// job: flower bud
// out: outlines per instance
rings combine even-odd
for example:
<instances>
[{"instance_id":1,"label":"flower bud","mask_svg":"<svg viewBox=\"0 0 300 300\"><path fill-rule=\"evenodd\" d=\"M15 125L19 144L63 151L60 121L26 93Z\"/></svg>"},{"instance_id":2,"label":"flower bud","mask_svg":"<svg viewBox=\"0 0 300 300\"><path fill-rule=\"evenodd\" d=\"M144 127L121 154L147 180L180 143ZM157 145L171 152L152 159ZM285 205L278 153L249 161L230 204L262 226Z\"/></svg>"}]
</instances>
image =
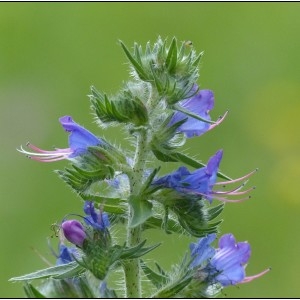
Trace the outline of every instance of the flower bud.
<instances>
[{"instance_id":1,"label":"flower bud","mask_svg":"<svg viewBox=\"0 0 300 300\"><path fill-rule=\"evenodd\" d=\"M80 247L82 246L84 241L86 238L86 234L82 225L79 221L75 220L70 220L63 222L61 226L63 231L64 235L68 241Z\"/></svg>"}]
</instances>

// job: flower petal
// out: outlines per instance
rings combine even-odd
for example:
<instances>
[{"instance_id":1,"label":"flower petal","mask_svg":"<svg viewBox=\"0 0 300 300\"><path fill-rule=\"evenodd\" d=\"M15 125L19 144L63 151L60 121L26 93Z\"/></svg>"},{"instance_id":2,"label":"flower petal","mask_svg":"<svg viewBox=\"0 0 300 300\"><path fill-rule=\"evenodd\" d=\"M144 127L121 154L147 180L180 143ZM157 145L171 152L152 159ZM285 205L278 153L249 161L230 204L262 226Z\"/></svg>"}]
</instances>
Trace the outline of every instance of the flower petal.
<instances>
[{"instance_id":1,"label":"flower petal","mask_svg":"<svg viewBox=\"0 0 300 300\"><path fill-rule=\"evenodd\" d=\"M69 156L70 158L75 157L85 152L89 146L94 146L98 145L102 143L101 139L98 138L89 131L84 128L75 122L73 121L72 117L68 116L64 116L59 119L60 122L63 127L67 132L71 132L70 136L69 137L69 146L72 150L74 152Z\"/></svg>"},{"instance_id":2,"label":"flower petal","mask_svg":"<svg viewBox=\"0 0 300 300\"><path fill-rule=\"evenodd\" d=\"M205 237L200 239L199 239L197 243L191 243L190 245L191 257L194 258L191 264L191 268L192 267L200 266L203 262L211 257L215 254L215 249L210 246L210 245L216 238L216 234L210 234Z\"/></svg>"},{"instance_id":3,"label":"flower petal","mask_svg":"<svg viewBox=\"0 0 300 300\"><path fill-rule=\"evenodd\" d=\"M209 112L214 106L214 93L210 90L200 90L197 94L187 99L183 100L177 103L185 109L197 115L203 119L210 121L211 120ZM178 131L183 133L189 138L195 136L199 136L209 130L210 124L206 122L198 120L187 115L181 112L177 111L173 116L169 124L169 126L186 118L188 119L185 123L178 127Z\"/></svg>"}]
</instances>

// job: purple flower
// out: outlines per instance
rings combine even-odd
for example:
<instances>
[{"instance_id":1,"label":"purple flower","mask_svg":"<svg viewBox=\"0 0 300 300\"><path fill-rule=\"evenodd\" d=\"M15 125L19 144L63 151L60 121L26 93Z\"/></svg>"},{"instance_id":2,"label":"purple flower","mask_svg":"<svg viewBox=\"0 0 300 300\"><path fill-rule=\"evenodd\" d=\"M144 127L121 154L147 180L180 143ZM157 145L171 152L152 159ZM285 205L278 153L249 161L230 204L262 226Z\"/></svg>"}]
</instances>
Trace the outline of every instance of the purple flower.
<instances>
[{"instance_id":1,"label":"purple flower","mask_svg":"<svg viewBox=\"0 0 300 300\"><path fill-rule=\"evenodd\" d=\"M85 223L91 226L95 229L99 230L103 230L107 228L110 224L109 219L107 214L101 211L97 212L96 211L94 205L95 204L91 201L85 201L84 208L84 212L89 216L84 217Z\"/></svg>"},{"instance_id":2,"label":"purple flower","mask_svg":"<svg viewBox=\"0 0 300 300\"><path fill-rule=\"evenodd\" d=\"M223 286L234 285L241 282L245 279L245 270L244 265L247 264L251 254L251 250L250 245L246 242L240 242L236 243L234 236L231 234L225 234L220 238L219 243L219 248L211 259L209 264L215 270L216 274L215 279L223 285Z\"/></svg>"},{"instance_id":3,"label":"purple flower","mask_svg":"<svg viewBox=\"0 0 300 300\"><path fill-rule=\"evenodd\" d=\"M67 220L62 223L61 227L63 231L65 238L70 242L80 247L82 247L83 243L86 238L86 234L84 229L82 225L79 221L75 220Z\"/></svg>"},{"instance_id":4,"label":"purple flower","mask_svg":"<svg viewBox=\"0 0 300 300\"><path fill-rule=\"evenodd\" d=\"M250 245L246 242L240 242L236 243L234 236L231 234L224 234L219 240L219 248L215 250L209 244L215 240L215 234L211 234L206 237L199 239L198 244L191 244L191 255L193 259L191 266L193 268L200 267L199 272L202 272L206 274L206 280L210 282L218 282L224 286L233 285L240 283L245 283L250 281L263 275L269 271L269 268L256 275L247 278L245 272L245 267L250 257L251 253ZM207 265L203 267L204 261L208 261Z\"/></svg>"},{"instance_id":5,"label":"purple flower","mask_svg":"<svg viewBox=\"0 0 300 300\"><path fill-rule=\"evenodd\" d=\"M29 143L26 145L31 149L36 152L29 152L25 150L21 147L20 152L26 154L28 157L38 161L45 162L51 162L66 159L71 159L83 154L86 153L88 147L100 145L103 141L84 128L73 121L72 117L68 116L64 116L59 119L60 122L65 131L70 132L69 139L69 148L60 149L56 147L56 150L50 151L43 150Z\"/></svg>"},{"instance_id":6,"label":"purple flower","mask_svg":"<svg viewBox=\"0 0 300 300\"><path fill-rule=\"evenodd\" d=\"M216 122L212 126L211 118L209 114L210 110L212 110L214 106L214 93L210 90L200 90L197 92L199 86L195 85L191 91L194 95L191 97L178 102L178 105L182 107L182 108L195 114L204 120L204 121L199 120L185 114L184 112L176 111L168 125L171 126L174 124L187 118L186 122L181 125L177 128L178 132L184 133L188 138L201 135L207 131L212 129L223 121L227 113Z\"/></svg>"},{"instance_id":7,"label":"purple flower","mask_svg":"<svg viewBox=\"0 0 300 300\"><path fill-rule=\"evenodd\" d=\"M215 185L224 185L238 182L245 179L254 173L256 170L240 178L233 180L229 180L224 182L220 182L216 183L219 166L222 158L223 152L222 150L218 150L215 155L210 158L206 166L198 169L193 172L189 172L189 170L185 167L181 167L174 172L163 177L159 178L152 183L154 185L159 185L166 188L170 188L175 190L180 193L199 195L205 197L210 203L213 198L226 202L238 202L249 198L238 199L232 200L233 199L228 199L223 195L228 195L232 196L241 195L247 193L253 189L253 188L240 192L240 189L246 184L244 183L232 190L226 191L214 191L213 189Z\"/></svg>"}]
</instances>

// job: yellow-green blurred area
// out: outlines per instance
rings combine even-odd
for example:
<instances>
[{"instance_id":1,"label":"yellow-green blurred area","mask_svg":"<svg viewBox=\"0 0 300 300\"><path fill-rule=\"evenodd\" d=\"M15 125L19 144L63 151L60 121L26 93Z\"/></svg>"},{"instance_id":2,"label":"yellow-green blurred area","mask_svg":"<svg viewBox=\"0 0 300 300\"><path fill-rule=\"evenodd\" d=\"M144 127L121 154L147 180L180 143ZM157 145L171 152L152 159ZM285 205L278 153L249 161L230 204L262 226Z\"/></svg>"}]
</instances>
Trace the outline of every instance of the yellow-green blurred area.
<instances>
[{"instance_id":1,"label":"yellow-green blurred area","mask_svg":"<svg viewBox=\"0 0 300 300\"><path fill-rule=\"evenodd\" d=\"M252 255L246 272L250 276L270 266L272 271L253 282L225 289L223 297L299 297L300 241L300 199L299 194L300 166L300 84L300 3L0 3L0 83L1 179L0 183L1 211L1 254L0 297L23 297L22 284L7 282L10 277L24 274L47 266L37 253L54 262L54 258L47 244L47 236L56 245L58 238L52 237L51 224L58 222L68 213L81 213L82 205L79 199L52 171L68 165L67 161L45 164L29 160L17 152L16 148L28 141L44 149L67 148L67 135L60 126L57 118L69 114L80 124L115 143L124 144L118 128L102 130L94 122L87 95L92 84L102 91L113 93L119 89L124 81L129 79L127 61L118 43L119 38L131 47L135 41L144 45L148 41L154 42L159 35L170 40L175 35L179 41L191 40L196 51L204 51L199 80L200 87L215 91L215 107L211 114L215 120L229 108L229 115L221 125L201 137L189 140L185 147L190 154L205 162L220 148L225 150L220 170L232 177L239 177L259 166L259 172L253 176L248 184L257 186L250 200L237 204L226 204L223 216L222 233L232 232L240 242L248 240L252 247ZM161 249L155 250L160 263L167 268L188 249L188 240L184 237L152 232L148 236L154 241L165 241ZM169 164L169 172L175 167Z\"/></svg>"}]
</instances>

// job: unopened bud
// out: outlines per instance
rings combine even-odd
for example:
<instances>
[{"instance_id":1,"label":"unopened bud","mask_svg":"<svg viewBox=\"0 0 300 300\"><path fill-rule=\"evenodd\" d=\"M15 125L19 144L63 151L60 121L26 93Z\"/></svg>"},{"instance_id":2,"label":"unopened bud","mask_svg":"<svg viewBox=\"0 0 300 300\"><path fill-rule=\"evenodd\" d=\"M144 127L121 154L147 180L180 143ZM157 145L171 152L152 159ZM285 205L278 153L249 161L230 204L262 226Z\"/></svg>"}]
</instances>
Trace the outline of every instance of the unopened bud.
<instances>
[{"instance_id":1,"label":"unopened bud","mask_svg":"<svg viewBox=\"0 0 300 300\"><path fill-rule=\"evenodd\" d=\"M79 221L75 220L70 220L63 222L61 226L63 231L64 235L68 241L80 247L82 246L84 241L86 238L86 234L82 225Z\"/></svg>"}]
</instances>

